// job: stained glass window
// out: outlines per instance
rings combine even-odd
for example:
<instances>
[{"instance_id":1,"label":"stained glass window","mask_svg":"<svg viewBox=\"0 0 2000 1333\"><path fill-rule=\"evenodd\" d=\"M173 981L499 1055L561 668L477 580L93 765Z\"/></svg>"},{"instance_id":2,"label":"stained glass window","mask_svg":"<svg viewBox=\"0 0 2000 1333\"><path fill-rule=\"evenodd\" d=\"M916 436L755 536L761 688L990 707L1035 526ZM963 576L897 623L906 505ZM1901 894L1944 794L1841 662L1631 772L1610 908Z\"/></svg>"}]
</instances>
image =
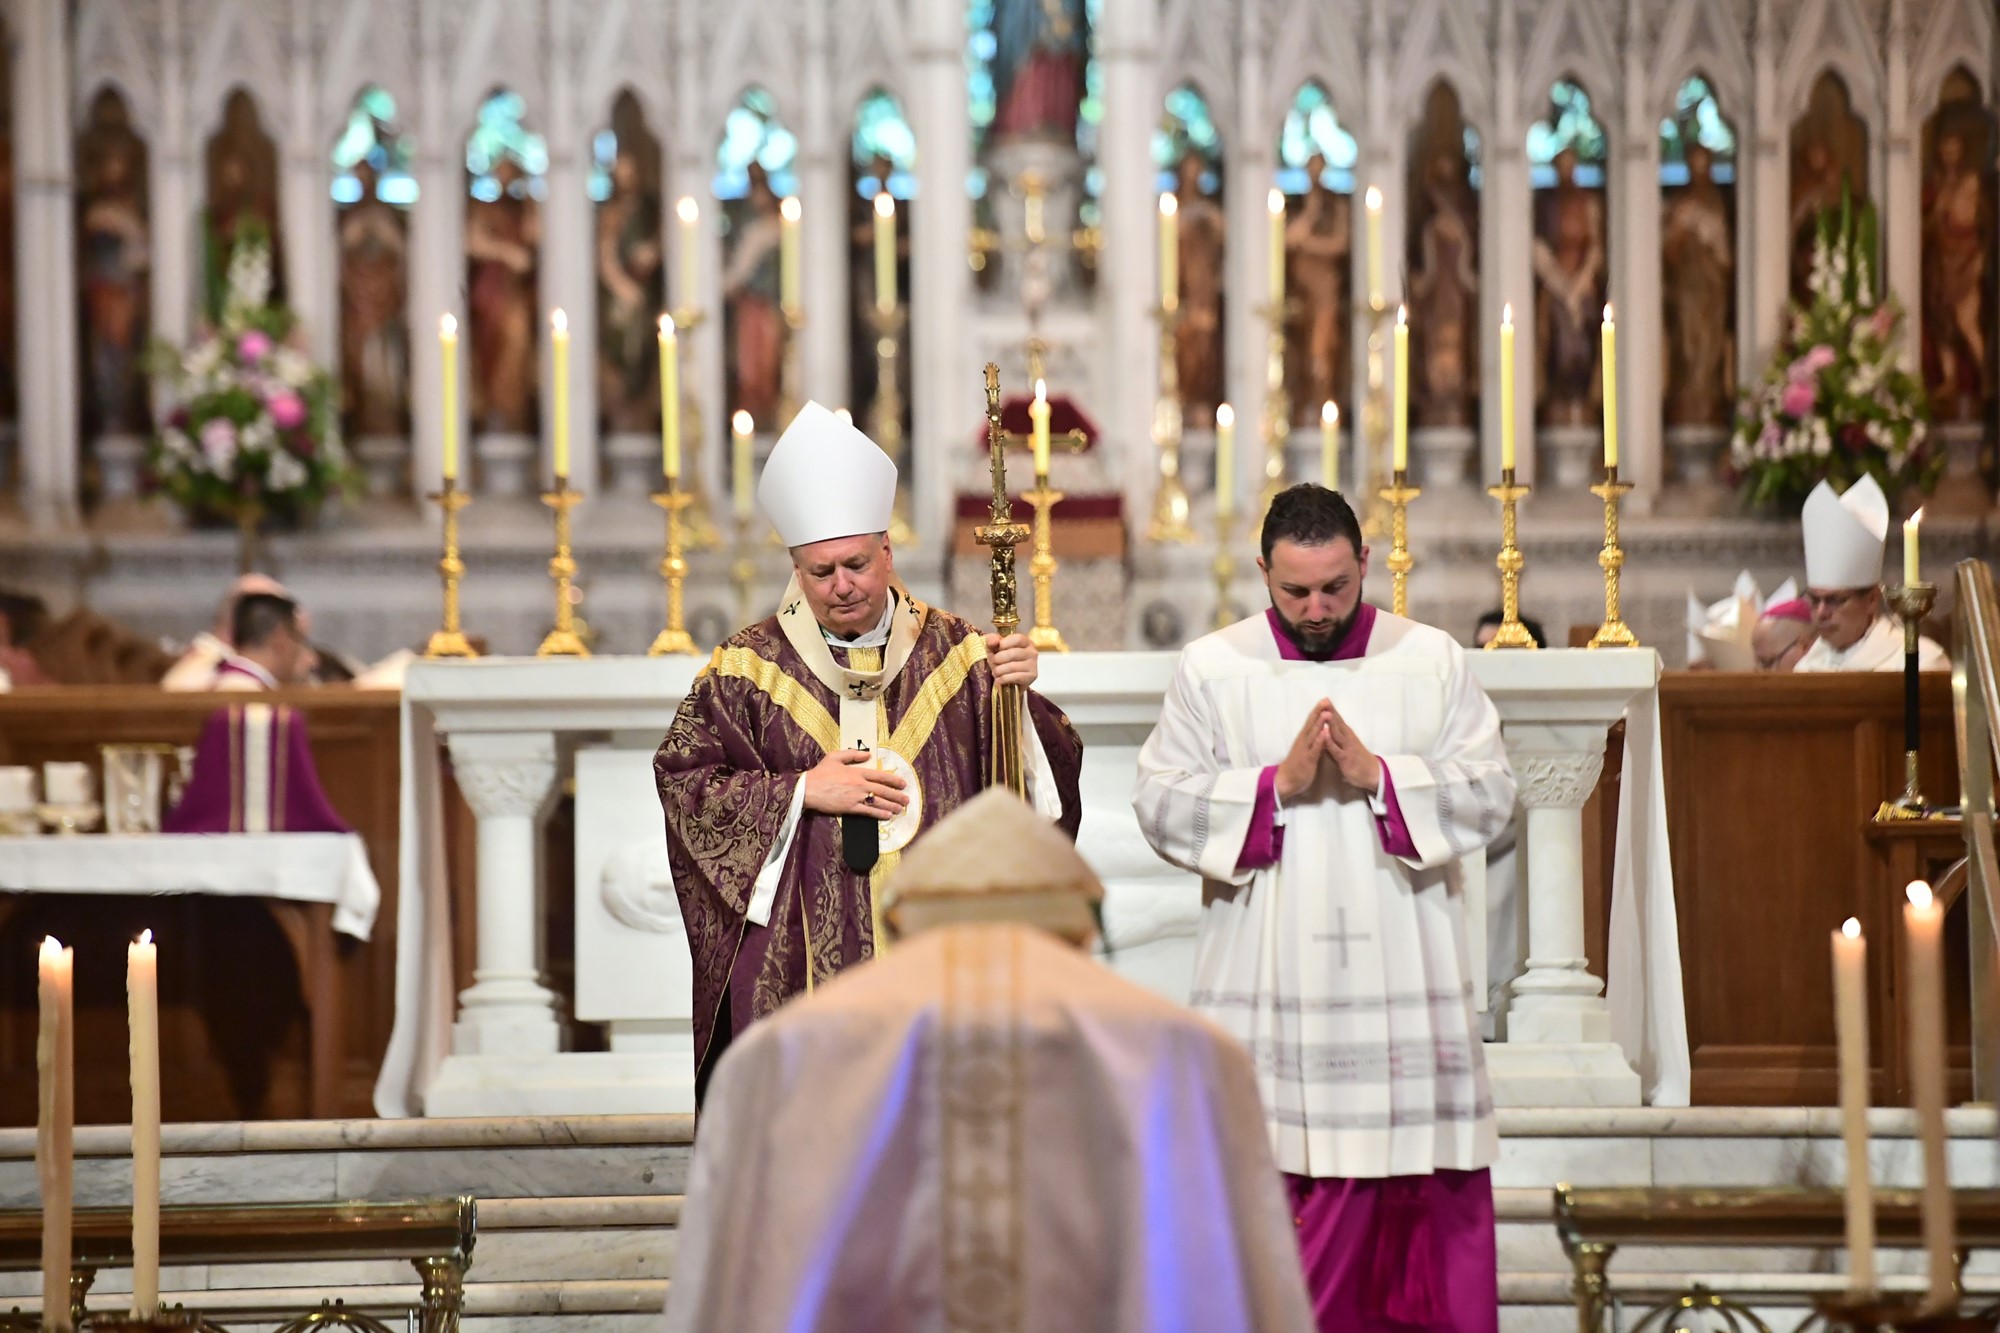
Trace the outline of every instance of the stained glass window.
<instances>
[{"instance_id":1,"label":"stained glass window","mask_svg":"<svg viewBox=\"0 0 2000 1333\"><path fill-rule=\"evenodd\" d=\"M1203 194L1214 195L1220 192L1221 140L1206 100L1196 88L1184 84L1167 94L1160 122L1153 135L1152 154L1156 172L1156 191L1173 193L1177 188L1176 172L1180 161L1192 151L1206 163L1200 181Z\"/></svg>"},{"instance_id":2,"label":"stained glass window","mask_svg":"<svg viewBox=\"0 0 2000 1333\"><path fill-rule=\"evenodd\" d=\"M778 121L776 99L765 89L755 88L746 91L726 118L721 143L717 151L717 170L713 180L713 195L724 201L745 198L749 188L749 168L753 162L762 167L774 192L781 198L797 194L796 163L798 144L796 136Z\"/></svg>"},{"instance_id":3,"label":"stained glass window","mask_svg":"<svg viewBox=\"0 0 2000 1333\"><path fill-rule=\"evenodd\" d=\"M524 126L525 101L517 94L504 89L489 96L479 110L477 121L466 145L466 165L471 177L471 196L489 203L499 199L502 187L497 173L504 162L511 162L523 175L509 187L515 197L545 198L548 155L544 139Z\"/></svg>"},{"instance_id":4,"label":"stained glass window","mask_svg":"<svg viewBox=\"0 0 2000 1333\"><path fill-rule=\"evenodd\" d=\"M1316 82L1306 82L1298 92L1279 132L1277 187L1288 195L1306 194L1311 184L1307 166L1314 156L1324 157L1326 165L1321 183L1337 192L1350 193L1355 189L1355 169L1358 162L1358 145L1353 135L1342 127L1328 93Z\"/></svg>"},{"instance_id":5,"label":"stained glass window","mask_svg":"<svg viewBox=\"0 0 2000 1333\"><path fill-rule=\"evenodd\" d=\"M914 134L897 99L891 93L878 89L866 95L858 108L852 142L852 160L856 169L856 187L864 197L872 197L881 187L871 169L878 158L886 158L892 164L887 187L893 197L906 201L917 194L917 180L914 172L916 149Z\"/></svg>"},{"instance_id":6,"label":"stained glass window","mask_svg":"<svg viewBox=\"0 0 2000 1333\"><path fill-rule=\"evenodd\" d=\"M359 201L363 188L355 169L365 161L376 173L376 198L401 208L413 205L418 196L418 185L408 169L414 154L414 139L398 128L396 101L386 90L370 86L357 97L344 130L336 141L331 156L334 172L330 191L334 203L345 205Z\"/></svg>"},{"instance_id":7,"label":"stained glass window","mask_svg":"<svg viewBox=\"0 0 2000 1333\"><path fill-rule=\"evenodd\" d=\"M1603 125L1594 117L1588 94L1574 82L1562 78L1551 87L1549 116L1530 125L1527 137L1527 153L1531 166L1532 181L1535 188L1554 187L1557 178L1553 163L1560 153L1571 150L1577 158L1575 183L1586 188L1604 187L1607 140Z\"/></svg>"},{"instance_id":8,"label":"stained glass window","mask_svg":"<svg viewBox=\"0 0 2000 1333\"><path fill-rule=\"evenodd\" d=\"M1718 102L1707 80L1697 75L1686 79L1677 93L1675 114L1661 122L1661 184L1675 187L1688 183L1686 156L1689 145L1698 143L1712 154L1711 178L1718 184L1730 184L1734 179L1737 142L1734 131L1722 115Z\"/></svg>"}]
</instances>

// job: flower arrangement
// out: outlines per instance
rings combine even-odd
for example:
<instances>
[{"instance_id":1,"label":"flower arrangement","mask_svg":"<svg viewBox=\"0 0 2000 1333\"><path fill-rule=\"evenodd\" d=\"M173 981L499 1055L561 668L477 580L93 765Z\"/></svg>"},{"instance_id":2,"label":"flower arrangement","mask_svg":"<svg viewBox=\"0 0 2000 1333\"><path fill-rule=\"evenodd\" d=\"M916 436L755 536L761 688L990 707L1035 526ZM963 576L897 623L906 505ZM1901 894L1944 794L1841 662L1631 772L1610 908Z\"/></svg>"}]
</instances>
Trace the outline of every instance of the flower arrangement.
<instances>
[{"instance_id":1,"label":"flower arrangement","mask_svg":"<svg viewBox=\"0 0 2000 1333\"><path fill-rule=\"evenodd\" d=\"M157 343L149 355L149 368L174 403L150 445L149 470L153 483L192 516L229 519L245 532L246 545L262 521L299 522L355 481L353 470L340 440L335 389L330 376L289 341L296 322L290 309L270 302L271 250L268 235L247 226L231 249L220 319L184 350Z\"/></svg>"},{"instance_id":2,"label":"flower arrangement","mask_svg":"<svg viewBox=\"0 0 2000 1333\"><path fill-rule=\"evenodd\" d=\"M1873 266L1876 244L1875 214L1868 204L1856 209L1844 193L1840 209L1821 214L1812 261L1809 302L1792 302L1785 332L1759 385L1744 395L1732 443L1731 468L1752 505L1797 509L1821 478L1843 488L1871 474L1892 498L1908 488L1933 489L1945 460L1929 435L1927 401L1919 378L1907 368L1899 335L1904 315L1897 303L1880 295Z\"/></svg>"}]
</instances>

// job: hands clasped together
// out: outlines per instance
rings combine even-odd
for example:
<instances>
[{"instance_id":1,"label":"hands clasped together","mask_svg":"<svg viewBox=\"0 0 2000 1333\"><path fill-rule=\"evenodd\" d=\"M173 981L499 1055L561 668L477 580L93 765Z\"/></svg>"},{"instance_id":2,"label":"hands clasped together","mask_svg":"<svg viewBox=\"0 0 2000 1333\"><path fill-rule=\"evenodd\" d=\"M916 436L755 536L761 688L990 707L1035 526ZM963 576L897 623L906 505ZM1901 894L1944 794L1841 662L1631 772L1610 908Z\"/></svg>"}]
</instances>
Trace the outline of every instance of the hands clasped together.
<instances>
[{"instance_id":1,"label":"hands clasped together","mask_svg":"<svg viewBox=\"0 0 2000 1333\"><path fill-rule=\"evenodd\" d=\"M1358 738L1329 700L1324 698L1313 706L1285 758L1276 766L1275 787L1279 801L1289 804L1316 783L1323 766L1331 764L1347 784L1371 796L1379 790L1382 770L1380 761Z\"/></svg>"}]
</instances>

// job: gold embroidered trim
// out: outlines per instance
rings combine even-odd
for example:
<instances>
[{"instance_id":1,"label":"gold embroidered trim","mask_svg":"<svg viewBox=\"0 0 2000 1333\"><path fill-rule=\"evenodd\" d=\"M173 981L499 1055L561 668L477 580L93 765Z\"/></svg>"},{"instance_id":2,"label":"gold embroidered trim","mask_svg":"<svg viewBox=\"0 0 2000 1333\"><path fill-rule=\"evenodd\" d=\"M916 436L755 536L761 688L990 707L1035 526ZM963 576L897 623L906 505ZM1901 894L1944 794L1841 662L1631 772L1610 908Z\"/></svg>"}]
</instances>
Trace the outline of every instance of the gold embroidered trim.
<instances>
[{"instance_id":1,"label":"gold embroidered trim","mask_svg":"<svg viewBox=\"0 0 2000 1333\"><path fill-rule=\"evenodd\" d=\"M882 653L880 648L847 648L848 668L854 672L878 673L882 668Z\"/></svg>"},{"instance_id":2,"label":"gold embroidered trim","mask_svg":"<svg viewBox=\"0 0 2000 1333\"><path fill-rule=\"evenodd\" d=\"M831 753L839 749L839 730L832 716L802 683L787 674L775 663L761 657L748 647L717 649L710 668L719 676L745 680L764 693L826 752Z\"/></svg>"},{"instance_id":3,"label":"gold embroidered trim","mask_svg":"<svg viewBox=\"0 0 2000 1333\"><path fill-rule=\"evenodd\" d=\"M930 738L945 708L962 688L975 663L986 658L984 638L974 633L961 641L930 674L919 688L888 742L890 747L913 763Z\"/></svg>"}]
</instances>

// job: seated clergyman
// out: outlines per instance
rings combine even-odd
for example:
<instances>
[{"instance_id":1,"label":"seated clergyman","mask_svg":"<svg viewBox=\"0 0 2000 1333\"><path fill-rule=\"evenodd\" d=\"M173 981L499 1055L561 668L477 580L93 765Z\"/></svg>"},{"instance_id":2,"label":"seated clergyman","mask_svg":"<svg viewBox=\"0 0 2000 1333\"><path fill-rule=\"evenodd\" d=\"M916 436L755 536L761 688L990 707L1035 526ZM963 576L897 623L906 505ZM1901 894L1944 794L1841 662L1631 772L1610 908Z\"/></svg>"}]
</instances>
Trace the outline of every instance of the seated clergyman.
<instances>
[{"instance_id":1,"label":"seated clergyman","mask_svg":"<svg viewBox=\"0 0 2000 1333\"><path fill-rule=\"evenodd\" d=\"M1884 548L1890 517L1886 496L1872 477L1865 476L1838 496L1824 480L1809 495L1802 515L1807 573L1806 595L1818 640L1801 655L1794 672L1896 671L1904 669L1904 637L1899 623L1885 612L1881 584ZM1928 638L1919 639L1918 665L1921 670L1945 670L1951 665L1944 649Z\"/></svg>"},{"instance_id":2,"label":"seated clergyman","mask_svg":"<svg viewBox=\"0 0 2000 1333\"><path fill-rule=\"evenodd\" d=\"M776 443L761 478L757 499L792 554L793 577L774 614L725 641L685 698L654 760L670 861L693 959L698 1098L717 1059L735 1035L818 981L872 956L878 948L877 893L904 846L987 785L997 686L1033 686L1038 654L1025 635L994 636L909 595L898 582L888 537L896 490L896 466L877 445L834 413L808 402ZM1058 708L1029 690L1022 729L1029 794L1038 810L1073 836L1080 817L1081 742Z\"/></svg>"},{"instance_id":3,"label":"seated clergyman","mask_svg":"<svg viewBox=\"0 0 2000 1333\"><path fill-rule=\"evenodd\" d=\"M882 912L895 946L883 957L836 978L740 1036L718 1066L697 1139L667 1315L670 1333L871 1333L884 1329L996 1328L1051 1333L1135 1333L1168 1327L1214 1333L1312 1333L1294 1230L1267 1144L1254 1071L1241 1047L1206 1021L1107 970L1085 955L1102 886L1067 838L1008 791L991 789L964 804L911 849L887 884Z\"/></svg>"}]
</instances>

